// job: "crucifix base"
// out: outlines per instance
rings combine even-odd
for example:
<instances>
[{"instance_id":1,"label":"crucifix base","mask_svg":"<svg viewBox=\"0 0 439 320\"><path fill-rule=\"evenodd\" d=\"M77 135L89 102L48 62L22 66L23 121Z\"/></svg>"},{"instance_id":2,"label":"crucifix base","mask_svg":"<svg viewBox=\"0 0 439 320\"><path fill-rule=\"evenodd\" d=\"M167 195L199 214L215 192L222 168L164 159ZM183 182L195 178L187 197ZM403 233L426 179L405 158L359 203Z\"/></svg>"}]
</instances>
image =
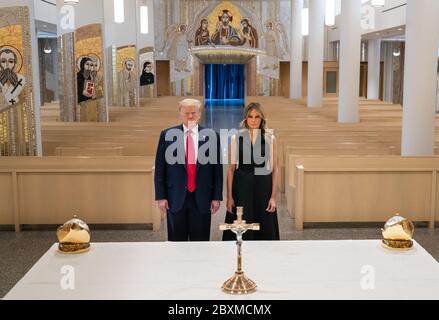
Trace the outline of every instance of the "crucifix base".
<instances>
[{"instance_id":1,"label":"crucifix base","mask_svg":"<svg viewBox=\"0 0 439 320\"><path fill-rule=\"evenodd\" d=\"M232 295L241 295L254 293L257 289L257 286L255 282L248 278L244 275L244 272L240 271L242 272L236 272L234 276L225 282L222 288L224 292L225 292Z\"/></svg>"}]
</instances>

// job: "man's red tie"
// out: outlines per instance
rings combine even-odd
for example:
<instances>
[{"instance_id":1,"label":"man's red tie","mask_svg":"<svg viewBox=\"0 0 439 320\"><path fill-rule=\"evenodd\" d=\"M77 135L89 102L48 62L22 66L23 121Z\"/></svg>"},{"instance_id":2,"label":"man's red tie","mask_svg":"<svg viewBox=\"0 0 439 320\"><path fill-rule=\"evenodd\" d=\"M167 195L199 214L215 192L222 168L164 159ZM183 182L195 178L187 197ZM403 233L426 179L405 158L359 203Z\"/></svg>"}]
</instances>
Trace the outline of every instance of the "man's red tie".
<instances>
[{"instance_id":1,"label":"man's red tie","mask_svg":"<svg viewBox=\"0 0 439 320\"><path fill-rule=\"evenodd\" d=\"M196 187L196 165L195 148L192 136L193 131L189 130L187 134L186 147L187 145L186 158L187 169L188 179L188 191L192 193L193 192L195 191Z\"/></svg>"}]
</instances>

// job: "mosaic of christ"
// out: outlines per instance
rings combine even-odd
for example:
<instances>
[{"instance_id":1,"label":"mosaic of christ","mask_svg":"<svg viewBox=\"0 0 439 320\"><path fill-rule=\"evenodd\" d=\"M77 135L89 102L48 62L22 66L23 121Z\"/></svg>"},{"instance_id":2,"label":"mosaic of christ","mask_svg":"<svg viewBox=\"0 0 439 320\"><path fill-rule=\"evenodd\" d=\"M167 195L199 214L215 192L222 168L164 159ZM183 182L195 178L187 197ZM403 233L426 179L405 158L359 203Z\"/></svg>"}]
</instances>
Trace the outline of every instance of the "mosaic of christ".
<instances>
[{"instance_id":1,"label":"mosaic of christ","mask_svg":"<svg viewBox=\"0 0 439 320\"><path fill-rule=\"evenodd\" d=\"M258 34L257 30L252 24L249 19L245 18L240 20L239 28L233 25L232 24L234 17L229 9L223 9L218 17L217 23L213 32L208 30L212 30L212 26L209 25L209 19L205 18L201 19L199 26L195 33L195 38L194 40L195 46L217 45L236 46L241 46L253 48L259 48Z\"/></svg>"}]
</instances>

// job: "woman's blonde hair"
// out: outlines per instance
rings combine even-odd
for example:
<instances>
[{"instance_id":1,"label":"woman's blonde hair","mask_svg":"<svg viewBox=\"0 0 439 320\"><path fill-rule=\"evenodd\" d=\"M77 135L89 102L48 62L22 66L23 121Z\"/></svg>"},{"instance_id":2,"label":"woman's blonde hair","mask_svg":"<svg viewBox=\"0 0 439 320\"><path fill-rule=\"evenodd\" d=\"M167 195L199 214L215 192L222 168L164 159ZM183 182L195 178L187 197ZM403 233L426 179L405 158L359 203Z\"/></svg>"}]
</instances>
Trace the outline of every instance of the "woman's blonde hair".
<instances>
[{"instance_id":1,"label":"woman's blonde hair","mask_svg":"<svg viewBox=\"0 0 439 320\"><path fill-rule=\"evenodd\" d=\"M267 125L267 121L264 110L260 103L256 103L254 102L245 107L244 112L244 118L240 125L242 129L249 129L247 122L248 117L250 113L254 110L258 112L261 118L261 124L259 129L260 129L262 134L266 139L270 138L270 131L272 130L268 130Z\"/></svg>"},{"instance_id":2,"label":"woman's blonde hair","mask_svg":"<svg viewBox=\"0 0 439 320\"><path fill-rule=\"evenodd\" d=\"M247 122L248 117L250 113L254 110L258 112L261 117L261 125L260 129L265 131L267 129L266 124L266 120L265 113L262 107L259 103L250 103L249 105L245 107L244 112L244 118L240 125L242 129L249 129Z\"/></svg>"}]
</instances>

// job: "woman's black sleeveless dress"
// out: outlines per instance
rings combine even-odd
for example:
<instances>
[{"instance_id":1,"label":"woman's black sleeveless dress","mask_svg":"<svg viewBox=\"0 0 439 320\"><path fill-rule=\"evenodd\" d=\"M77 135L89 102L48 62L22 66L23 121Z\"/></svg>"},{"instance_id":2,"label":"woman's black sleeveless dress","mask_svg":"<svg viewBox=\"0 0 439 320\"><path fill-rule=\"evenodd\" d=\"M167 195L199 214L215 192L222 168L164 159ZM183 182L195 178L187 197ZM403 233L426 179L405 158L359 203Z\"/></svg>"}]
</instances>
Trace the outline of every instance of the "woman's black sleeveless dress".
<instances>
[{"instance_id":1,"label":"woman's black sleeveless dress","mask_svg":"<svg viewBox=\"0 0 439 320\"><path fill-rule=\"evenodd\" d=\"M270 144L266 143L264 135L259 134L253 146L250 140L249 131L243 131L237 137L237 167L234 174L232 193L235 204L234 213L227 212L225 222L231 224L237 219L236 212L236 207L243 207L243 218L248 223L260 223L260 231L247 231L244 235L244 240L280 240L277 213L270 213L266 211L272 192L272 175L271 171L267 170L267 165L271 158L270 153L271 151ZM236 240L236 235L231 231L225 231L223 234L223 241L227 241Z\"/></svg>"}]
</instances>

